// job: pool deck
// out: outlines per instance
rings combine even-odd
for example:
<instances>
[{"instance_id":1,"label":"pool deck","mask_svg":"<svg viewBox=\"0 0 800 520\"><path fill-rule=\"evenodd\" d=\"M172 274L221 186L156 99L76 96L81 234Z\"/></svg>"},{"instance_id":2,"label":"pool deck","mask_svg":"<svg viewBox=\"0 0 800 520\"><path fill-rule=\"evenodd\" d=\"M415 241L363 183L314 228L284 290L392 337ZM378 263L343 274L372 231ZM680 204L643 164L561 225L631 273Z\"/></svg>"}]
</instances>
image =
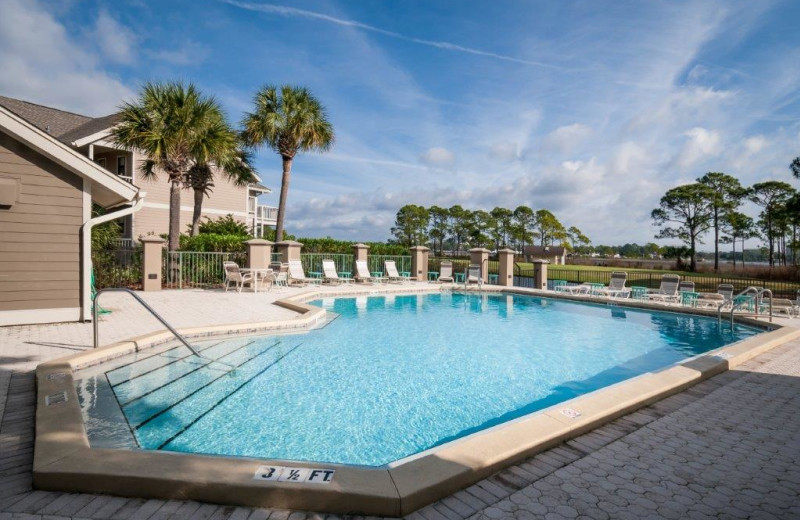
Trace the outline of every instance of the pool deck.
<instances>
[{"instance_id":1,"label":"pool deck","mask_svg":"<svg viewBox=\"0 0 800 520\"><path fill-rule=\"evenodd\" d=\"M794 340L682 392L626 416L500 472L468 488L410 515L414 518L574 518L582 515L587 518L704 518L719 517L800 518L800 340ZM118 497L38 491L31 490L34 424L34 367L40 363L91 348L91 324L59 324L0 328L0 520L7 518L323 518L335 515L218 506L189 501L131 499ZM273 301L303 292L303 288L257 294L191 290L141 294L152 306L177 327L289 319L295 312L272 305ZM100 325L103 345L162 328L152 317L120 293L103 296L102 306L113 311ZM779 324L797 327L800 320L777 318ZM375 291L375 287L346 288L357 293ZM391 286L391 291L408 292L410 286ZM325 289L339 293L341 288Z\"/></svg>"}]
</instances>

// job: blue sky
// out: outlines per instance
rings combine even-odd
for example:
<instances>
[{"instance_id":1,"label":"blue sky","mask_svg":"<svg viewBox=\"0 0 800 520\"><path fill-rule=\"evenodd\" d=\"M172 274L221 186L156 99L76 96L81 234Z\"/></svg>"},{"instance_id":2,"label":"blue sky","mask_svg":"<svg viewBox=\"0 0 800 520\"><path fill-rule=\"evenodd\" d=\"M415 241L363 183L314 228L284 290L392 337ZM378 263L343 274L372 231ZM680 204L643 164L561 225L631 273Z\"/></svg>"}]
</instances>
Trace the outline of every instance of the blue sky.
<instances>
[{"instance_id":1,"label":"blue sky","mask_svg":"<svg viewBox=\"0 0 800 520\"><path fill-rule=\"evenodd\" d=\"M337 144L328 155L302 155L295 161L287 226L291 233L367 240L387 238L397 208L407 203L491 209L525 204L554 211L565 224L578 226L597 243L650 242L655 232L648 215L666 189L713 171L727 171L749 184L770 178L792 182L787 164L800 153L800 61L800 1L699 2L375 1L266 3L255 0L144 1L0 0L0 93L94 115L111 112L146 80L190 79L222 102L234 122L249 108L253 91L264 83L307 85L325 103L337 134ZM278 192L280 159L270 151L261 151L256 162L263 180Z\"/></svg>"}]
</instances>

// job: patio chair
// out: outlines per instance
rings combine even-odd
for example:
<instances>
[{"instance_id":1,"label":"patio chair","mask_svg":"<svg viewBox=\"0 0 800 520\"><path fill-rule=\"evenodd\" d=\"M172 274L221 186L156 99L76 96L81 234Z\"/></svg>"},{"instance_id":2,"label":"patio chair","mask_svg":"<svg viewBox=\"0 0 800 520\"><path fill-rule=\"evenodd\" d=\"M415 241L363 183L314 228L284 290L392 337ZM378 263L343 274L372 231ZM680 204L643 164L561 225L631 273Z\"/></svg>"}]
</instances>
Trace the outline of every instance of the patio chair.
<instances>
[{"instance_id":1,"label":"patio chair","mask_svg":"<svg viewBox=\"0 0 800 520\"><path fill-rule=\"evenodd\" d=\"M239 266L235 262L229 261L224 261L223 265L225 277L225 290L227 293L232 283L237 288L237 292L241 292L244 284L251 284L255 283L252 273L241 273Z\"/></svg>"},{"instance_id":2,"label":"patio chair","mask_svg":"<svg viewBox=\"0 0 800 520\"><path fill-rule=\"evenodd\" d=\"M724 296L725 301L729 301L733 299L734 293L734 286L731 284L719 284L717 288L717 293Z\"/></svg>"},{"instance_id":3,"label":"patio chair","mask_svg":"<svg viewBox=\"0 0 800 520\"><path fill-rule=\"evenodd\" d=\"M288 263L288 280L289 284L303 286L313 283L319 282L320 280L306 277L302 264L300 260L290 260Z\"/></svg>"},{"instance_id":4,"label":"patio chair","mask_svg":"<svg viewBox=\"0 0 800 520\"><path fill-rule=\"evenodd\" d=\"M699 308L712 308L716 309L727 301L724 295L716 293L700 293L696 301L696 306Z\"/></svg>"},{"instance_id":5,"label":"patio chair","mask_svg":"<svg viewBox=\"0 0 800 520\"><path fill-rule=\"evenodd\" d=\"M678 291L681 292L695 292L695 282L691 281L680 281Z\"/></svg>"},{"instance_id":6,"label":"patio chair","mask_svg":"<svg viewBox=\"0 0 800 520\"><path fill-rule=\"evenodd\" d=\"M453 265L451 261L442 261L440 265L440 270L439 275L437 281L442 283L447 282L452 283L454 282L453 269Z\"/></svg>"},{"instance_id":7,"label":"patio chair","mask_svg":"<svg viewBox=\"0 0 800 520\"><path fill-rule=\"evenodd\" d=\"M337 284L353 282L353 279L348 277L339 277L335 264L333 260L322 260L323 277L324 281L331 283L337 283Z\"/></svg>"},{"instance_id":8,"label":"patio chair","mask_svg":"<svg viewBox=\"0 0 800 520\"><path fill-rule=\"evenodd\" d=\"M796 304L789 299L781 298L767 298L762 298L761 305L763 312L769 312L770 300L772 304L772 314L783 314L790 318L794 317L798 315L798 308Z\"/></svg>"},{"instance_id":9,"label":"patio chair","mask_svg":"<svg viewBox=\"0 0 800 520\"><path fill-rule=\"evenodd\" d=\"M581 284L567 285L562 287L561 290L562 292L566 292L572 295L588 295L592 293L593 287L590 283L583 283Z\"/></svg>"},{"instance_id":10,"label":"patio chair","mask_svg":"<svg viewBox=\"0 0 800 520\"><path fill-rule=\"evenodd\" d=\"M355 261L356 273L355 279L360 282L379 283L386 281L386 278L382 276L374 277L370 272L366 261L364 260Z\"/></svg>"},{"instance_id":11,"label":"patio chair","mask_svg":"<svg viewBox=\"0 0 800 520\"><path fill-rule=\"evenodd\" d=\"M409 280L405 277L401 276L398 271L394 260L385 260L384 264L385 268L386 276L387 280L391 283L404 283Z\"/></svg>"},{"instance_id":12,"label":"patio chair","mask_svg":"<svg viewBox=\"0 0 800 520\"><path fill-rule=\"evenodd\" d=\"M466 271L465 280L465 288L472 284L476 284L481 289L483 283L483 279L480 265L474 264L470 264Z\"/></svg>"},{"instance_id":13,"label":"patio chair","mask_svg":"<svg viewBox=\"0 0 800 520\"><path fill-rule=\"evenodd\" d=\"M628 276L626 272L614 271L611 275L609 286L595 290L595 295L606 296L613 298L616 297L626 298L630 296L631 289L625 287Z\"/></svg>"},{"instance_id":14,"label":"patio chair","mask_svg":"<svg viewBox=\"0 0 800 520\"><path fill-rule=\"evenodd\" d=\"M662 276L659 289L655 290L649 291L647 295L648 300L664 302L677 302L679 297L679 292L680 276L672 274L666 274Z\"/></svg>"}]
</instances>

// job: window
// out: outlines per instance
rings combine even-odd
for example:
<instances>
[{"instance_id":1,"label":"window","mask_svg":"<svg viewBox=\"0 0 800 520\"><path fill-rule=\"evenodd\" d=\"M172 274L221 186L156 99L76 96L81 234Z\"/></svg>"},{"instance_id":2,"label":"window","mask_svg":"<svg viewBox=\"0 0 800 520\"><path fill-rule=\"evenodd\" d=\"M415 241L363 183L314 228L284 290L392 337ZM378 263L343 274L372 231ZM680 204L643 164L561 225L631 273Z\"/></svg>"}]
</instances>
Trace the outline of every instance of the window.
<instances>
[{"instance_id":1,"label":"window","mask_svg":"<svg viewBox=\"0 0 800 520\"><path fill-rule=\"evenodd\" d=\"M96 161L98 165L104 168L106 168L106 158L104 157L100 157L102 158L98 158Z\"/></svg>"},{"instance_id":2,"label":"window","mask_svg":"<svg viewBox=\"0 0 800 520\"><path fill-rule=\"evenodd\" d=\"M126 167L126 156L118 156L117 159L117 175L122 176L127 176Z\"/></svg>"}]
</instances>

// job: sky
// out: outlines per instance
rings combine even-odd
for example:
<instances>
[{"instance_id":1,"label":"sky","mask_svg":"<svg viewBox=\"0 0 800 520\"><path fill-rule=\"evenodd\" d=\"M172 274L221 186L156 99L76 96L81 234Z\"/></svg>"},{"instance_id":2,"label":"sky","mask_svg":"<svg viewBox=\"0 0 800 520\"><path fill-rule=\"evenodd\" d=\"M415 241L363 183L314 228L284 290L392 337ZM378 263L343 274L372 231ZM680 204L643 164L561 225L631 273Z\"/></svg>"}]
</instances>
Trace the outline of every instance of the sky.
<instances>
[{"instance_id":1,"label":"sky","mask_svg":"<svg viewBox=\"0 0 800 520\"><path fill-rule=\"evenodd\" d=\"M567 226L577 226L597 244L652 241L656 231L649 216L666 190L715 170L734 175L747 185L768 179L793 182L788 165L800 152L800 2L794 1L484 1L380 0L265 2L254 0L101 1L95 0L0 0L0 94L96 116L111 113L146 81L189 80L220 101L236 125L251 106L254 92L265 84L305 85L322 101L335 128L336 142L330 153L299 155L294 162L287 214L287 231L297 235L363 240L386 240L398 207L408 203L486 209L524 205L552 210ZM275 190L262 202L277 206L281 159L271 150L260 150L255 163L263 182Z\"/></svg>"}]
</instances>

